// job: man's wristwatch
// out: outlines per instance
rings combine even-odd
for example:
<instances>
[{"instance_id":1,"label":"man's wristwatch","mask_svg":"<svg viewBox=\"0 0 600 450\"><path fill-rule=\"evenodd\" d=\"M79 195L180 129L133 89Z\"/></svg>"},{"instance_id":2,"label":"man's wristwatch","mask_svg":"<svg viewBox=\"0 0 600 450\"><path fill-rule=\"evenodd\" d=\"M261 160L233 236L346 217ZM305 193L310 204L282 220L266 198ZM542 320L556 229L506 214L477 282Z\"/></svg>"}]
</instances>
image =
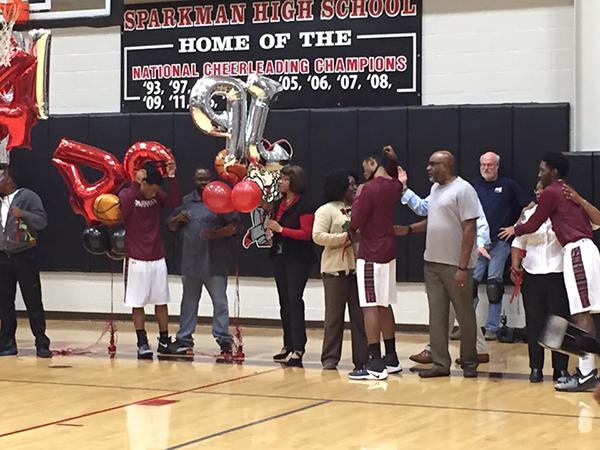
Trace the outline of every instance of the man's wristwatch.
<instances>
[{"instance_id":1,"label":"man's wristwatch","mask_svg":"<svg viewBox=\"0 0 600 450\"><path fill-rule=\"evenodd\" d=\"M464 272L468 271L468 268L464 267L460 267L459 265L458 269L461 271L465 271Z\"/></svg>"},{"instance_id":2,"label":"man's wristwatch","mask_svg":"<svg viewBox=\"0 0 600 450\"><path fill-rule=\"evenodd\" d=\"M412 225L408 225L408 230L407 234L411 234L412 232Z\"/></svg>"}]
</instances>

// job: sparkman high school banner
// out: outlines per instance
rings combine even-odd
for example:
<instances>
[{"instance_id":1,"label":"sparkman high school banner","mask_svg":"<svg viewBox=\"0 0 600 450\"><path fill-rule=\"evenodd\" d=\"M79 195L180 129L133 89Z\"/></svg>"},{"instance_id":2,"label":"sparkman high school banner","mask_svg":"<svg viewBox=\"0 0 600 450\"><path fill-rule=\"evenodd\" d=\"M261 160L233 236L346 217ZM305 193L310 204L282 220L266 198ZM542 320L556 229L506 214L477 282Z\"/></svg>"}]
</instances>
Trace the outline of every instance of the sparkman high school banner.
<instances>
[{"instance_id":1,"label":"sparkman high school banner","mask_svg":"<svg viewBox=\"0 0 600 450\"><path fill-rule=\"evenodd\" d=\"M282 83L285 92L272 107L281 109L356 106L384 106L417 105L421 103L421 0L273 0L267 1L198 2L194 1L126 5L123 20L122 43L122 112L173 111L187 111L191 87L198 77L219 75L244 78L251 73L263 74Z\"/></svg>"}]
</instances>

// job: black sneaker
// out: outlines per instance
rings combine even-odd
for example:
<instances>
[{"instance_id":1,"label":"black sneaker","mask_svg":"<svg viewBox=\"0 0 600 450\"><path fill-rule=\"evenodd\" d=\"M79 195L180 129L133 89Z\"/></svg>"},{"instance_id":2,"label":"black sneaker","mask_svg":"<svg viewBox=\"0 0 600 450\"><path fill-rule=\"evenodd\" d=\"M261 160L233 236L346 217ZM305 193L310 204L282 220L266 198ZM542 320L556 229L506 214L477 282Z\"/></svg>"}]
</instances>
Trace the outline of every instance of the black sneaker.
<instances>
[{"instance_id":1,"label":"black sneaker","mask_svg":"<svg viewBox=\"0 0 600 450\"><path fill-rule=\"evenodd\" d=\"M554 370L553 373L553 381L556 382L562 382L566 381L566 379L570 377L568 370L563 369L561 370Z\"/></svg>"},{"instance_id":2,"label":"black sneaker","mask_svg":"<svg viewBox=\"0 0 600 450\"><path fill-rule=\"evenodd\" d=\"M17 345L16 347L16 343L13 339L13 341L6 345L0 347L0 357L5 356L13 356L18 354Z\"/></svg>"},{"instance_id":3,"label":"black sneaker","mask_svg":"<svg viewBox=\"0 0 600 450\"><path fill-rule=\"evenodd\" d=\"M140 359L144 360L148 360L153 358L153 353L148 343L146 343L139 346L138 345L137 352L137 358Z\"/></svg>"},{"instance_id":4,"label":"black sneaker","mask_svg":"<svg viewBox=\"0 0 600 450\"><path fill-rule=\"evenodd\" d=\"M273 356L273 361L276 362L282 363L286 363L289 358L291 354L291 350L290 350L285 347L283 347L279 353Z\"/></svg>"},{"instance_id":5,"label":"black sneaker","mask_svg":"<svg viewBox=\"0 0 600 450\"><path fill-rule=\"evenodd\" d=\"M388 354L383 357L383 361L385 365L387 373L390 374L398 373L402 372L401 364L396 353L392 354Z\"/></svg>"},{"instance_id":6,"label":"black sneaker","mask_svg":"<svg viewBox=\"0 0 600 450\"><path fill-rule=\"evenodd\" d=\"M299 351L295 351L290 354L290 355L289 359L285 362L285 366L288 367L302 367L302 359L304 352Z\"/></svg>"},{"instance_id":7,"label":"black sneaker","mask_svg":"<svg viewBox=\"0 0 600 450\"><path fill-rule=\"evenodd\" d=\"M594 390L598 384L598 369L593 370L584 377L579 368L577 368L575 374L568 378L560 378L558 382L555 385L555 390L562 392L586 392Z\"/></svg>"},{"instance_id":8,"label":"black sneaker","mask_svg":"<svg viewBox=\"0 0 600 450\"><path fill-rule=\"evenodd\" d=\"M194 353L193 348L193 343L192 345L188 344L176 339L174 343L172 345L173 351L174 349L174 354L182 356L193 356Z\"/></svg>"},{"instance_id":9,"label":"black sneaker","mask_svg":"<svg viewBox=\"0 0 600 450\"><path fill-rule=\"evenodd\" d=\"M47 359L48 358L52 358L53 354L51 350L47 347L39 347L37 348L36 349L36 354L38 358L43 358Z\"/></svg>"},{"instance_id":10,"label":"black sneaker","mask_svg":"<svg viewBox=\"0 0 600 450\"><path fill-rule=\"evenodd\" d=\"M384 380L389 376L382 358L378 359L370 359L364 368L356 369L348 374L348 378L352 380Z\"/></svg>"},{"instance_id":11,"label":"black sneaker","mask_svg":"<svg viewBox=\"0 0 600 450\"><path fill-rule=\"evenodd\" d=\"M181 356L181 354L177 353L179 348L177 344L172 342L170 338L167 338L167 342L162 342L159 337L158 344L157 353L164 356L168 355L172 355Z\"/></svg>"}]
</instances>

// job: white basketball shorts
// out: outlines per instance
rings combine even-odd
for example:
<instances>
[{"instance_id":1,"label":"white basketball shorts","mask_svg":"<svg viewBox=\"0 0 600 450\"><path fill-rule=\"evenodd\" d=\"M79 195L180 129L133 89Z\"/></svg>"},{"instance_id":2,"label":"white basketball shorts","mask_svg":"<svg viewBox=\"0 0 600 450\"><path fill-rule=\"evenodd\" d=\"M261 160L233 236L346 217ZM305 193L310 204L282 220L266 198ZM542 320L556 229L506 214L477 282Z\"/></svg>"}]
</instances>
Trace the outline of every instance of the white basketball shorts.
<instances>
[{"instance_id":1,"label":"white basketball shorts","mask_svg":"<svg viewBox=\"0 0 600 450\"><path fill-rule=\"evenodd\" d=\"M168 285L168 275L166 263L164 258L152 261L143 261L130 258L126 258L124 262L125 305L134 308L143 307L147 305L164 305L170 303L170 297Z\"/></svg>"},{"instance_id":2,"label":"white basketball shorts","mask_svg":"<svg viewBox=\"0 0 600 450\"><path fill-rule=\"evenodd\" d=\"M358 259L356 266L357 279L359 296L359 303L361 307L381 306L386 307L396 303L396 263L395 259L387 263L376 263Z\"/></svg>"},{"instance_id":3,"label":"white basketball shorts","mask_svg":"<svg viewBox=\"0 0 600 450\"><path fill-rule=\"evenodd\" d=\"M564 279L569 301L571 315L585 312L600 313L600 252L592 240L585 238L566 245L563 250L564 264Z\"/></svg>"}]
</instances>

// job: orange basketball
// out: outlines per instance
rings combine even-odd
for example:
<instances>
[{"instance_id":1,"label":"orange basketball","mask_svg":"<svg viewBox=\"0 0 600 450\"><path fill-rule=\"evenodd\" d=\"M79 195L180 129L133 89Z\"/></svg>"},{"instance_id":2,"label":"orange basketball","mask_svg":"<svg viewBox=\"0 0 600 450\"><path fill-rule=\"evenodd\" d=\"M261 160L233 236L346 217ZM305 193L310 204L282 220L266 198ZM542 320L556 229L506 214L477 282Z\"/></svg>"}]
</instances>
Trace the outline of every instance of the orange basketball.
<instances>
[{"instance_id":1,"label":"orange basketball","mask_svg":"<svg viewBox=\"0 0 600 450\"><path fill-rule=\"evenodd\" d=\"M120 222L122 218L121 216L120 205L118 196L111 194L101 194L95 199L93 207L94 214L99 221L106 225L114 225Z\"/></svg>"}]
</instances>

